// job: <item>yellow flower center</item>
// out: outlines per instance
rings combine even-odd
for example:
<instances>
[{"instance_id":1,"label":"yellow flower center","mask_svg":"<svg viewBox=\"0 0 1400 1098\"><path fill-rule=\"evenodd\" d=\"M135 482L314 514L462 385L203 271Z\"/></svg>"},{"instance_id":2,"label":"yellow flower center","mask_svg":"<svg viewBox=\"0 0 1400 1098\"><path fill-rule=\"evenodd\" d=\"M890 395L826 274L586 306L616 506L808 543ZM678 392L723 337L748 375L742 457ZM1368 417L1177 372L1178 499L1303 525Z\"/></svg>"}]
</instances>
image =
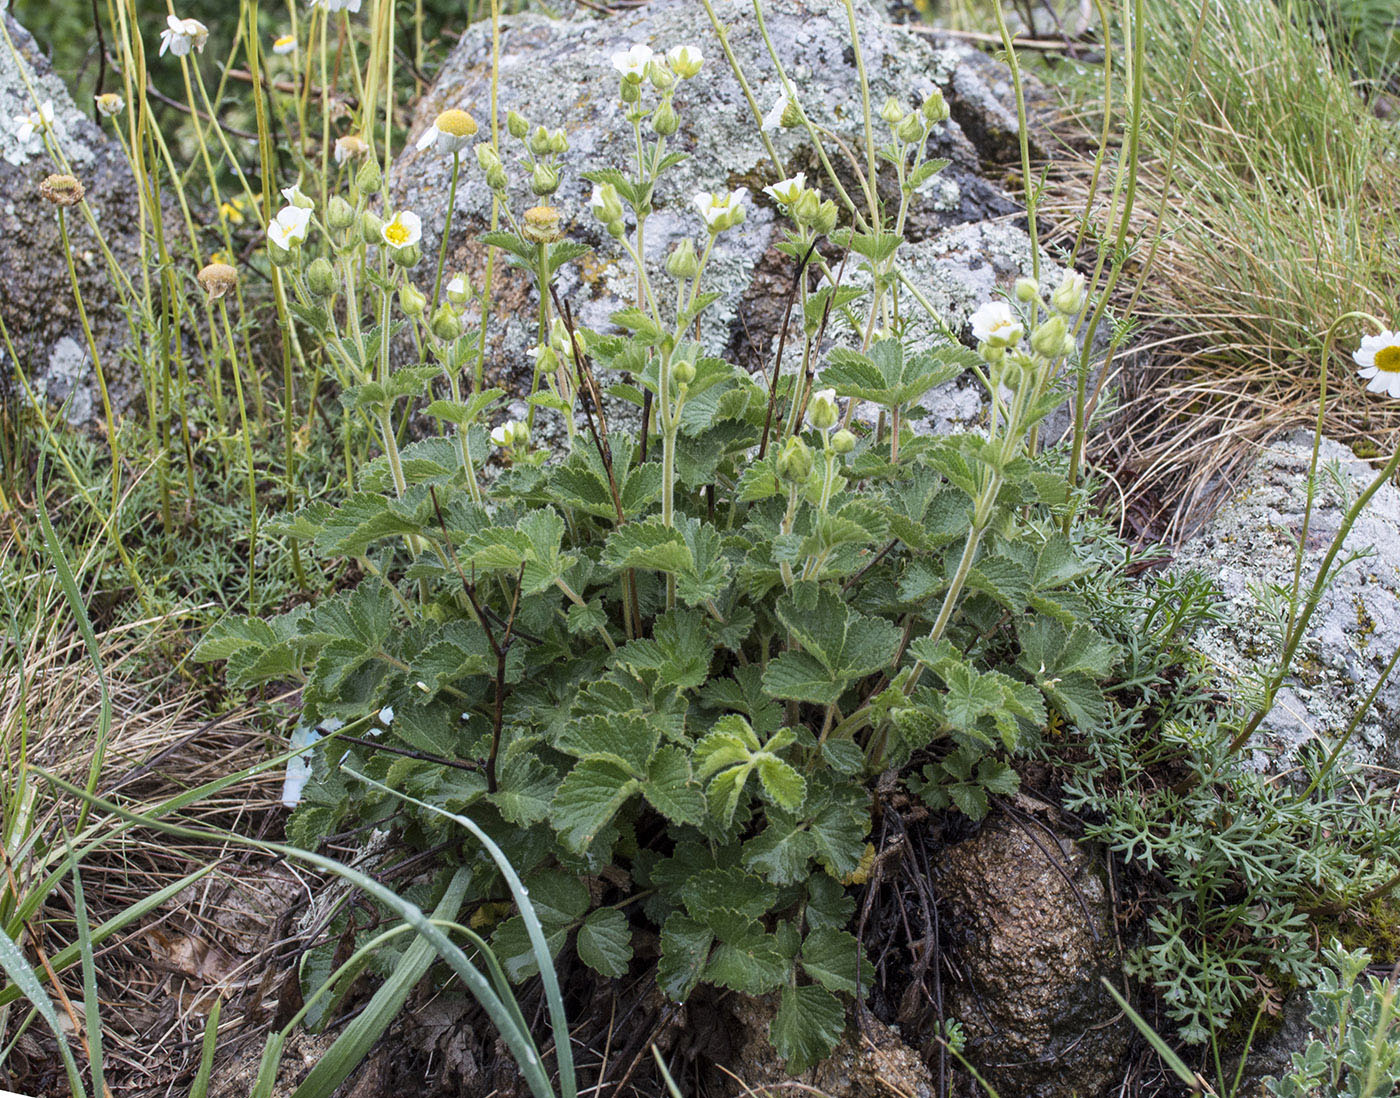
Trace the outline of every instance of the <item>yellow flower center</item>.
<instances>
[{"instance_id":1,"label":"yellow flower center","mask_svg":"<svg viewBox=\"0 0 1400 1098\"><path fill-rule=\"evenodd\" d=\"M285 47L295 44L295 36L288 34L276 38L274 42L274 47Z\"/></svg>"},{"instance_id":2,"label":"yellow flower center","mask_svg":"<svg viewBox=\"0 0 1400 1098\"><path fill-rule=\"evenodd\" d=\"M1380 372L1391 373L1400 372L1400 345L1390 345L1377 352L1374 361L1376 367Z\"/></svg>"},{"instance_id":3,"label":"yellow flower center","mask_svg":"<svg viewBox=\"0 0 1400 1098\"><path fill-rule=\"evenodd\" d=\"M440 113L435 120L435 125L438 130L454 137L469 137L475 134L478 128L473 118L465 111L458 109L449 109Z\"/></svg>"},{"instance_id":4,"label":"yellow flower center","mask_svg":"<svg viewBox=\"0 0 1400 1098\"><path fill-rule=\"evenodd\" d=\"M393 221L384 227L384 236L389 243L397 247L405 245L409 239L410 235L409 228L397 221Z\"/></svg>"}]
</instances>

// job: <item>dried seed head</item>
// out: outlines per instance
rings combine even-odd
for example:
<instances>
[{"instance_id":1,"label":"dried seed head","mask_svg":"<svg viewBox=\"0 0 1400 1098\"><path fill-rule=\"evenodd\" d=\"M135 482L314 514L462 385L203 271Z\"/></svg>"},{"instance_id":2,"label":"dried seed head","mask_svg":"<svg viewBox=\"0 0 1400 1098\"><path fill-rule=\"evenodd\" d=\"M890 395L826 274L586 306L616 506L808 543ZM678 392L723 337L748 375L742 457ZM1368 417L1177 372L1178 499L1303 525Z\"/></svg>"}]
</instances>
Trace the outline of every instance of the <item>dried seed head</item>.
<instances>
[{"instance_id":1,"label":"dried seed head","mask_svg":"<svg viewBox=\"0 0 1400 1098\"><path fill-rule=\"evenodd\" d=\"M535 206L525 210L523 232L526 238L537 243L553 243L561 238L561 215L557 208L549 206Z\"/></svg>"},{"instance_id":2,"label":"dried seed head","mask_svg":"<svg viewBox=\"0 0 1400 1098\"><path fill-rule=\"evenodd\" d=\"M227 263L213 262L202 268L197 275L197 281L205 291L210 301L221 298L236 285L238 276L235 268Z\"/></svg>"},{"instance_id":3,"label":"dried seed head","mask_svg":"<svg viewBox=\"0 0 1400 1098\"><path fill-rule=\"evenodd\" d=\"M82 183L71 175L61 174L51 174L44 179L39 187L40 196L51 204L62 207L73 207L82 201L85 191Z\"/></svg>"}]
</instances>

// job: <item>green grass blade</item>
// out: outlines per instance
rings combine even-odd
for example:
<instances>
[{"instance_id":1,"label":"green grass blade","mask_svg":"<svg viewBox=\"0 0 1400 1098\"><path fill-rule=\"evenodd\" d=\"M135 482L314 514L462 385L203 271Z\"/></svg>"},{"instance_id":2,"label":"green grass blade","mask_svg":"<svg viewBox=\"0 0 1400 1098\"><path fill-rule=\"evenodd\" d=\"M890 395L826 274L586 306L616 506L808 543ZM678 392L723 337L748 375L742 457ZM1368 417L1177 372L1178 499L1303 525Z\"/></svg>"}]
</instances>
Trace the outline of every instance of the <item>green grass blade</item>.
<instances>
[{"instance_id":1,"label":"green grass blade","mask_svg":"<svg viewBox=\"0 0 1400 1098\"><path fill-rule=\"evenodd\" d=\"M91 931L89 937L92 945L96 946L167 901L215 869L213 865L202 867L123 910ZM81 943L72 943L50 958L50 964L56 972L62 972L81 957ZM22 997L24 993L14 983L0 991L0 1008ZM40 967L33 971L36 980L42 982L46 975Z\"/></svg>"},{"instance_id":2,"label":"green grass blade","mask_svg":"<svg viewBox=\"0 0 1400 1098\"><path fill-rule=\"evenodd\" d=\"M221 1000L215 999L206 1024L202 1045L200 1064L189 1093L189 1098L206 1098L212 1070L214 1056L217 1045L218 1028L221 1012Z\"/></svg>"},{"instance_id":3,"label":"green grass blade","mask_svg":"<svg viewBox=\"0 0 1400 1098\"><path fill-rule=\"evenodd\" d=\"M469 960L463 951L412 902L407 901L373 878L324 855L283 844L256 839L224 829L198 828L172 823L152 814L136 814L117 804L87 793L60 777L41 770L35 770L60 789L90 802L95 808L136 825L149 827L169 835L203 841L214 839L299 861L338 876L390 909L428 940L486 1011L516 1059L526 1083L537 1098L555 1098L555 1092L527 1030L522 1033L515 1019L488 981ZM576 1090L565 1091L565 1098L576 1098ZM26 969L26 974L32 981L34 975Z\"/></svg>"},{"instance_id":4,"label":"green grass blade","mask_svg":"<svg viewBox=\"0 0 1400 1098\"><path fill-rule=\"evenodd\" d=\"M103 1096L107 1094L104 1076L104 1062L100 1008L97 992L93 949L80 871L76 865L73 872L75 918L81 958L85 1024L94 1095Z\"/></svg>"},{"instance_id":5,"label":"green grass blade","mask_svg":"<svg viewBox=\"0 0 1400 1098\"><path fill-rule=\"evenodd\" d=\"M92 758L89 765L86 790L89 794L94 793L101 773L112 723L112 710L110 694L99 645L78 586L51 524L44 503L42 480L43 471L41 463L36 480L35 504L48 552L61 588L75 619L98 679L100 698L99 720ZM81 830L85 823L88 807L85 803L79 813L75 830Z\"/></svg>"},{"instance_id":6,"label":"green grass blade","mask_svg":"<svg viewBox=\"0 0 1400 1098\"><path fill-rule=\"evenodd\" d=\"M1130 1020L1148 1042L1164 1063L1193 1093L1201 1093L1203 1089L1203 1082L1181 1059L1137 1012L1106 978L1101 977L1102 983Z\"/></svg>"},{"instance_id":7,"label":"green grass blade","mask_svg":"<svg viewBox=\"0 0 1400 1098\"><path fill-rule=\"evenodd\" d=\"M420 936L405 952L392 973L377 990L366 1008L355 1017L293 1093L293 1098L328 1098L364 1059L373 1045L399 1014L409 994L426 972L437 954L430 942ZM470 868L465 867L457 869L433 914L434 920L454 919L463 902L471 877Z\"/></svg>"},{"instance_id":8,"label":"green grass blade","mask_svg":"<svg viewBox=\"0 0 1400 1098\"><path fill-rule=\"evenodd\" d=\"M544 988L550 1013L560 1078L560 1089L565 1098L574 1098L577 1091L568 1024L552 956L534 908L518 875L504 854L489 836L468 817L445 810L402 793L346 767L345 772L401 800L449 819L466 829L482 844L497 866L511 891L526 927Z\"/></svg>"},{"instance_id":9,"label":"green grass blade","mask_svg":"<svg viewBox=\"0 0 1400 1098\"><path fill-rule=\"evenodd\" d=\"M53 1004L36 977L15 941L0 929L0 968L40 1015L54 1034L73 1095L77 1098L85 1098L86 1094L78 1067L63 1031Z\"/></svg>"},{"instance_id":10,"label":"green grass blade","mask_svg":"<svg viewBox=\"0 0 1400 1098\"><path fill-rule=\"evenodd\" d=\"M285 1037L281 1030L269 1034L260 1063L259 1070L249 1098L271 1098L281 1060Z\"/></svg>"}]
</instances>

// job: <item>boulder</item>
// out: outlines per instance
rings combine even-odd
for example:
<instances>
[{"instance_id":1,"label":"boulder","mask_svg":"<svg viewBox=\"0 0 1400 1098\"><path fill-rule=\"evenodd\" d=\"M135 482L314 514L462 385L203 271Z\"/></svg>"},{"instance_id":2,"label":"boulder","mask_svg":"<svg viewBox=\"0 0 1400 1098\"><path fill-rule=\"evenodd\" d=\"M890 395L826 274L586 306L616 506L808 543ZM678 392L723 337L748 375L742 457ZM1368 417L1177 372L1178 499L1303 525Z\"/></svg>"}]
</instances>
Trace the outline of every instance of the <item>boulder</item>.
<instances>
[{"instance_id":1,"label":"boulder","mask_svg":"<svg viewBox=\"0 0 1400 1098\"><path fill-rule=\"evenodd\" d=\"M658 50L689 43L705 53L705 69L676 92L680 128L670 145L688 157L661 179L647 226L647 249L655 280L665 283L660 262L682 237L700 238L700 223L689 201L698 192L747 186L746 223L720 237L706 278L724 296L706 313L704 339L732 360L757 370L771 363L791 281L792 262L774 249L782 239L780 214L761 188L778 179L757 123L701 5L687 0L657 0L603 18L581 6L566 20L527 14L503 20L498 97L500 118L513 109L535 124L564 128L570 140L555 198L567 237L593 246L593 253L559 271L555 287L583 326L605 331L633 285L626 256L587 209L592 186L579 173L601 167L627 169L634 137L619 107L611 55L638 41ZM857 24L875 109L890 95L912 108L934 89L942 89L954 115L931 136L928 154L951 162L913 202L903 257L906 271L944 311L948 324L962 335L971 309L1030 269L1030 242L1014 219L1019 208L987 172L1016 144L1016 118L1008 80L993 60L961 44L932 44L928 37L888 23L866 0L856 0ZM773 0L764 7L770 37L810 116L854 150L862 146L862 103L844 5L838 0ZM489 25L468 27L418 107L407 148L389 180L393 200L422 216L424 266L435 260L449 192L451 158L413 149L413 141L444 108L468 109L485 130L490 105L491 41ZM512 393L528 388L531 364L523 353L534 341L534 293L527 275L496 263L496 314L488 346L488 376ZM449 269L465 269L480 283L486 251L476 238L489 223L492 199L472 154L464 157L449 247ZM715 10L761 112L770 109L782 86L746 0L715 0ZM804 170L810 182L823 176L804 129L770 133L784 176ZM975 420L983 407L956 383L930 400L933 421ZM516 212L533 203L516 154L520 145L501 133ZM1060 274L1046 258L1042 275L1048 284ZM835 164L843 163L837 142L829 142ZM900 301L906 316L916 308L906 295Z\"/></svg>"},{"instance_id":2,"label":"boulder","mask_svg":"<svg viewBox=\"0 0 1400 1098\"><path fill-rule=\"evenodd\" d=\"M1400 491L1387 484L1378 491L1350 533L1340 561L1353 552L1366 554L1343 567L1321 600L1295 658L1292 671L1251 744L1253 764L1271 771L1290 769L1302 745L1316 739L1328 747L1347 726L1400 644L1400 560L1393 551L1400 542ZM1225 618L1199 635L1196 646L1218 667L1222 683L1237 683L1266 670L1278 654L1277 629L1271 629L1256 593L1271 586L1292 587L1296 538L1301 534L1313 435L1300 430L1267 446L1238 490L1178 552L1173 568L1203 570L1216 582L1225 600ZM1319 485L1308 533L1303 570L1303 591L1311 585L1350 501L1372 481L1377 471L1342 445L1324 437L1321 444ZM1360 761L1385 766L1400 766L1400 676L1391 676L1351 741Z\"/></svg>"},{"instance_id":3,"label":"boulder","mask_svg":"<svg viewBox=\"0 0 1400 1098\"><path fill-rule=\"evenodd\" d=\"M948 846L933 871L944 936L956 979L944 981L945 1014L960 1023L967 1040L963 1055L1001 1098L1083 1098L1116 1092L1132 1031L1100 980L1120 982L1112 910L1101 863L1085 848L1063 836L1056 815L1023 795L1016 797L1013 814L994 814L971 839ZM969 1098L984 1091L964 1077L953 1091Z\"/></svg>"},{"instance_id":4,"label":"boulder","mask_svg":"<svg viewBox=\"0 0 1400 1098\"><path fill-rule=\"evenodd\" d=\"M32 388L56 404L66 402L65 415L74 425L103 418L96 377L78 312L54 208L39 196L38 185L50 173L69 171L84 184L90 211L118 266L130 274L139 270L141 258L136 194L131 172L120 147L77 107L28 32L6 13L3 17L9 41L0 43L0 246L0 306L20 367ZM67 211L67 221L77 279L116 412L129 407L139 394L139 369L123 351L129 344L128 318L114 286L108 262L79 206ZM53 161L38 131L20 141L21 120L49 104L53 116L48 135L67 161L66 168ZM0 383L18 389L9 355L0 346Z\"/></svg>"}]
</instances>

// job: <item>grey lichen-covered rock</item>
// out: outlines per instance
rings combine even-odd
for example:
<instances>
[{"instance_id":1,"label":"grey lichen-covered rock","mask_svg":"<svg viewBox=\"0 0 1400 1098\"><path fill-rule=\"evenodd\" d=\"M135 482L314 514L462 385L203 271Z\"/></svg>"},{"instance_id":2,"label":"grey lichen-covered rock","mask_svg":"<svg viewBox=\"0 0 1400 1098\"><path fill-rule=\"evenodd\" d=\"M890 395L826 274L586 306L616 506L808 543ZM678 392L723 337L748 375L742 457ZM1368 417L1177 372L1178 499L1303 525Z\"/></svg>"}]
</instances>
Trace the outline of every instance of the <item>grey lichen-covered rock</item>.
<instances>
[{"instance_id":1,"label":"grey lichen-covered rock","mask_svg":"<svg viewBox=\"0 0 1400 1098\"><path fill-rule=\"evenodd\" d=\"M1387 484L1378 491L1349 535L1343 554L1374 549L1375 553L1346 565L1323 595L1284 686L1251 745L1255 764L1273 771L1290 768L1301 745L1319 738L1326 747L1346 728L1400 643L1400 515L1400 491ZM1256 592L1278 585L1291 587L1295 562L1295 541L1301 532L1313 435L1300 431L1268 445L1238 491L1178 553L1174 568L1200 568L1215 581L1226 599L1227 618L1197 639L1198 646L1219 668L1222 683L1239 683L1266 670L1277 656L1277 629L1271 629ZM1302 568L1304 591L1310 586L1350 501L1372 481L1376 471L1341 444L1323 438L1319 461L1337 471L1337 480L1321 475ZM1389 679L1352 741L1360 760L1394 767L1400 758L1400 678Z\"/></svg>"},{"instance_id":2,"label":"grey lichen-covered rock","mask_svg":"<svg viewBox=\"0 0 1400 1098\"><path fill-rule=\"evenodd\" d=\"M21 368L32 387L56 404L65 402L69 422L81 423L102 415L95 374L80 321L54 208L38 196L38 185L48 174L68 170L84 184L89 208L117 265L130 277L138 268L137 203L131 172L118 146L104 137L95 123L78 110L30 34L7 14L3 15L8 41L0 39L0 307ZM127 320L107 261L79 206L66 211L75 270L115 408L120 412L138 395L135 365L121 351L129 344ZM22 120L36 114L49 119L47 139L66 157L67 168L60 167L46 149L43 132L22 133ZM0 383L18 388L8 354L0 346Z\"/></svg>"},{"instance_id":3,"label":"grey lichen-covered rock","mask_svg":"<svg viewBox=\"0 0 1400 1098\"><path fill-rule=\"evenodd\" d=\"M532 123L564 128L570 141L554 203L562 212L566 237L592 245L593 253L559 271L555 287L582 325L609 331L610 317L634 292L629 261L586 208L592 185L579 176L584 169L628 167L635 139L618 105L612 54L638 41L659 51L680 43L698 46L707 57L700 77L683 83L675 97L681 128L670 144L689 157L661 179L647 226L647 251L657 285L668 285L660 262L684 236L702 242L700 222L689 202L697 192L747 186L747 221L719 239L706 277L723 296L705 315L705 345L755 370L771 363L792 277L792 262L774 249L783 238L779 214L761 187L801 170L831 194L805 130L772 131L779 166L768 157L754 112L726 61L703 6L690 0L655 0L647 5L603 18L580 7L568 20L526 14L503 21L498 110L517 110ZM1010 221L1018 207L987 175L987 164L1002 159L1016 138L1014 100L994 61L959 44L931 45L927 38L890 24L863 0L857 0L857 23L874 109L889 95L912 108L937 87L948 97L953 115L930 139L929 155L951 162L914 201L906 231L905 266L960 334L971 310L1022 273L1029 261L1029 238ZM855 151L863 147L862 102L844 5L837 0L772 0L764 9L770 37L811 118L840 138L826 143L840 173L847 171L839 143ZM487 375L515 393L529 385L530 365L523 352L534 342L534 293L527 275L498 263ZM413 137L449 106L469 110L485 128L490 104L491 40L488 26L467 29L416 112ZM394 202L418 212L424 221L423 255L435 258L449 191L450 158L409 148L389 181ZM715 10L762 113L776 101L781 85L747 0L715 0ZM449 249L449 269L465 269L480 283L486 252L476 238L491 219L491 196L470 153L463 160ZM954 388L935 401L934 421L961 422L980 414L981 404ZM517 211L533 203L519 167L513 172L512 201ZM517 163L518 144L501 132L508 166ZM905 296L906 315L918 308Z\"/></svg>"},{"instance_id":4,"label":"grey lichen-covered rock","mask_svg":"<svg viewBox=\"0 0 1400 1098\"><path fill-rule=\"evenodd\" d=\"M933 874L945 936L959 979L944 984L946 1014L960 1022L968 1040L964 1056L1003 1098L1082 1098L1110 1093L1110 1085L1118 1080L1132 1030L1099 980L1119 978L1111 906L1099 865L1086 849L1060 835L1054 820L1026 797L1016 798L1016 816L992 816L974 837L946 848ZM965 1079L959 1092L969 1098L984 1091Z\"/></svg>"}]
</instances>

